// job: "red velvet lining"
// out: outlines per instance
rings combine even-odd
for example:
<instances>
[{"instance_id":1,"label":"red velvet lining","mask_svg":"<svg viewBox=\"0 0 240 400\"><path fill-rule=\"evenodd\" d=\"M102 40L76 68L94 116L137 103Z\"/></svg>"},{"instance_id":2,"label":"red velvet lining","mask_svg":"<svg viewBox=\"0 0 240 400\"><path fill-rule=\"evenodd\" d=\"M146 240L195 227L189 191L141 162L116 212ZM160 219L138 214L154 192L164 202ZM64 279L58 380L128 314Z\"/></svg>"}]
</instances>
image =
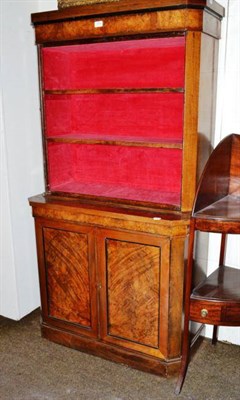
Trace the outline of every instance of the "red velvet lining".
<instances>
[{"instance_id":1,"label":"red velvet lining","mask_svg":"<svg viewBox=\"0 0 240 400\"><path fill-rule=\"evenodd\" d=\"M50 190L68 191L74 193L78 192L82 188L80 192L84 193L100 195L106 195L107 192L109 197L119 197L128 199L138 194L139 200L150 201L158 201L157 199L164 197L164 193L168 193L167 197L180 203L182 150L176 149L171 149L136 147L128 147L101 145L90 145L49 143L48 150L48 161Z\"/></svg>"},{"instance_id":2,"label":"red velvet lining","mask_svg":"<svg viewBox=\"0 0 240 400\"><path fill-rule=\"evenodd\" d=\"M48 177L50 190L153 202L180 205L182 162L182 153L181 149L80 144L66 143L48 143ZM54 47L43 48L43 87L47 90L63 90L96 88L141 88L184 87L185 37L174 38L160 38ZM65 134L70 139L78 136L104 139L111 137L115 140L140 140L173 141L178 142L182 140L184 93L136 93L112 94L77 94L45 95L45 125L47 137L58 137Z\"/></svg>"},{"instance_id":3,"label":"red velvet lining","mask_svg":"<svg viewBox=\"0 0 240 400\"><path fill-rule=\"evenodd\" d=\"M56 136L64 134L87 134L85 135L97 134L102 136L107 135L130 137L135 137L167 139L182 139L183 113L183 108L184 96L180 93L152 93L150 94L114 94L68 95L47 95L45 98L45 109L46 131L47 136Z\"/></svg>"},{"instance_id":4,"label":"red velvet lining","mask_svg":"<svg viewBox=\"0 0 240 400\"><path fill-rule=\"evenodd\" d=\"M43 84L44 88L49 90L60 89L95 88L106 88L123 87L127 88L152 87L184 87L184 81L185 37L171 37L169 38L157 38L115 42L52 47L43 48Z\"/></svg>"}]
</instances>

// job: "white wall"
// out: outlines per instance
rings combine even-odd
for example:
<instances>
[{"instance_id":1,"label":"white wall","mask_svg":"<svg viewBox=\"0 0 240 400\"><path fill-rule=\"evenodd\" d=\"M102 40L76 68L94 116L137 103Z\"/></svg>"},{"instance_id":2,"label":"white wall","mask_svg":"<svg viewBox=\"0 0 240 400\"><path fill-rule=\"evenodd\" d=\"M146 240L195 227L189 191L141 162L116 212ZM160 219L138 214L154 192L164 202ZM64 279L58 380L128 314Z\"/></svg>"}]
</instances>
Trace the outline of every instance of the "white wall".
<instances>
[{"instance_id":1,"label":"white wall","mask_svg":"<svg viewBox=\"0 0 240 400\"><path fill-rule=\"evenodd\" d=\"M214 145L216 146L220 140L230 133L240 133L240 0L218 0L218 2L224 6L226 11L226 16L223 21L222 28L222 40L220 41L219 64L217 95L216 126L215 137L215 141ZM226 264L240 268L240 236L229 235L228 243L227 247ZM220 235L216 234L211 234L209 239L208 266L208 275L214 270L218 264L218 251L220 244ZM240 345L240 328L220 327L219 332L219 339ZM212 327L207 327L206 332L207 337L212 335Z\"/></svg>"},{"instance_id":2,"label":"white wall","mask_svg":"<svg viewBox=\"0 0 240 400\"><path fill-rule=\"evenodd\" d=\"M39 1L26 0L22 1L0 0L1 32L1 53L0 114L1 120L0 143L1 147L0 152L1 159L0 170L0 186L1 190L0 205L0 293L0 314L13 319L19 319L39 306L39 293L36 254L33 221L27 197L44 191L43 178L39 106L36 47L34 43L34 33L30 21L30 13L50 9L57 9L56 1L51 0Z\"/></svg>"}]
</instances>

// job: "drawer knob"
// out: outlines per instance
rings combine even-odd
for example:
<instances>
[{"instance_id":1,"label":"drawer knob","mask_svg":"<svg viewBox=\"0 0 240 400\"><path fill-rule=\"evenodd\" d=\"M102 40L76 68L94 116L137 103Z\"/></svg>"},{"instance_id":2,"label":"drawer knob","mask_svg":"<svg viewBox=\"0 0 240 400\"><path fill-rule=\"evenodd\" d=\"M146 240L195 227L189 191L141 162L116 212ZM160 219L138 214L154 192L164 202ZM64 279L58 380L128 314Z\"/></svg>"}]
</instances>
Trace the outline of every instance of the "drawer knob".
<instances>
[{"instance_id":1,"label":"drawer knob","mask_svg":"<svg viewBox=\"0 0 240 400\"><path fill-rule=\"evenodd\" d=\"M202 309L201 312L201 317L206 318L208 314L208 310L206 309Z\"/></svg>"}]
</instances>

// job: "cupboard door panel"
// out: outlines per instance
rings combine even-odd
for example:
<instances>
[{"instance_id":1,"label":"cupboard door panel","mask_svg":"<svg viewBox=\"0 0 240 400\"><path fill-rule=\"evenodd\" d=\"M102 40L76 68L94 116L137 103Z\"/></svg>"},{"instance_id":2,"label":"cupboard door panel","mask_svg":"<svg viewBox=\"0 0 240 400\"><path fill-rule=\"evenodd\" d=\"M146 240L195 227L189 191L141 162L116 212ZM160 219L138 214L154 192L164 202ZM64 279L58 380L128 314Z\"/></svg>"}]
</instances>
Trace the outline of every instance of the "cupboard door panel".
<instances>
[{"instance_id":1,"label":"cupboard door panel","mask_svg":"<svg viewBox=\"0 0 240 400\"><path fill-rule=\"evenodd\" d=\"M158 347L159 313L159 295L160 289L159 285L160 279L160 248L141 244L108 239L106 242L107 254L107 280L108 302L108 334L112 336L118 337L136 342L156 348Z\"/></svg>"},{"instance_id":2,"label":"cupboard door panel","mask_svg":"<svg viewBox=\"0 0 240 400\"><path fill-rule=\"evenodd\" d=\"M63 223L60 227L55 226L54 222L47 222L45 226L41 227L41 232L42 240L40 241L39 248L44 254L43 259L40 254L40 278L42 282L42 286L43 320L50 324L65 329L72 330L77 332L82 331L89 336L97 334L96 295L95 269L93 252L94 244L94 238L89 228L71 226Z\"/></svg>"},{"instance_id":3,"label":"cupboard door panel","mask_svg":"<svg viewBox=\"0 0 240 400\"><path fill-rule=\"evenodd\" d=\"M45 256L46 262L47 284L49 296L48 303L50 316L76 323L85 326L90 326L91 319L90 312L90 297L89 299L90 287L88 265L88 247L86 235L78 233L46 228L44 228Z\"/></svg>"},{"instance_id":4,"label":"cupboard door panel","mask_svg":"<svg viewBox=\"0 0 240 400\"><path fill-rule=\"evenodd\" d=\"M143 234L132 234L120 232L102 232L99 240L100 258L99 256L102 284L102 289L100 295L100 306L101 336L104 341L162 358L167 345L164 341L167 336L162 333L168 329L166 317L168 304L166 295L162 298L164 291L163 286L169 279L169 243L167 238L159 238Z\"/></svg>"}]
</instances>

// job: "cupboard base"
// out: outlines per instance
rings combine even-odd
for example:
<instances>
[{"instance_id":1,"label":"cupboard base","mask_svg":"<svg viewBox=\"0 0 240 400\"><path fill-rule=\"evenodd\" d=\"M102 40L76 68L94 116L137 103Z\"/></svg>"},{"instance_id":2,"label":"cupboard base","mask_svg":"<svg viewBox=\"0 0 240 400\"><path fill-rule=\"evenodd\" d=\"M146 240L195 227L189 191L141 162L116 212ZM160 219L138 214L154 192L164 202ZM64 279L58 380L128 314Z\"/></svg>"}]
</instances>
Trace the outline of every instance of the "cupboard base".
<instances>
[{"instance_id":1,"label":"cupboard base","mask_svg":"<svg viewBox=\"0 0 240 400\"><path fill-rule=\"evenodd\" d=\"M165 377L175 376L179 372L180 364L180 359L176 359L169 361L148 356L132 351L115 346L110 345L97 340L90 339L70 332L58 329L42 323L41 326L41 331L42 337L55 343L69 347L73 349L77 350L115 362L124 364L133 368L146 372Z\"/></svg>"},{"instance_id":2,"label":"cupboard base","mask_svg":"<svg viewBox=\"0 0 240 400\"><path fill-rule=\"evenodd\" d=\"M181 350L183 286L186 238L188 230L188 219L183 215L167 215L163 213L138 210L134 211L107 207L92 207L86 204L37 196L30 200L35 219L42 312L42 335L52 341L139 369L159 375L168 376L178 372L180 362Z\"/></svg>"}]
</instances>

